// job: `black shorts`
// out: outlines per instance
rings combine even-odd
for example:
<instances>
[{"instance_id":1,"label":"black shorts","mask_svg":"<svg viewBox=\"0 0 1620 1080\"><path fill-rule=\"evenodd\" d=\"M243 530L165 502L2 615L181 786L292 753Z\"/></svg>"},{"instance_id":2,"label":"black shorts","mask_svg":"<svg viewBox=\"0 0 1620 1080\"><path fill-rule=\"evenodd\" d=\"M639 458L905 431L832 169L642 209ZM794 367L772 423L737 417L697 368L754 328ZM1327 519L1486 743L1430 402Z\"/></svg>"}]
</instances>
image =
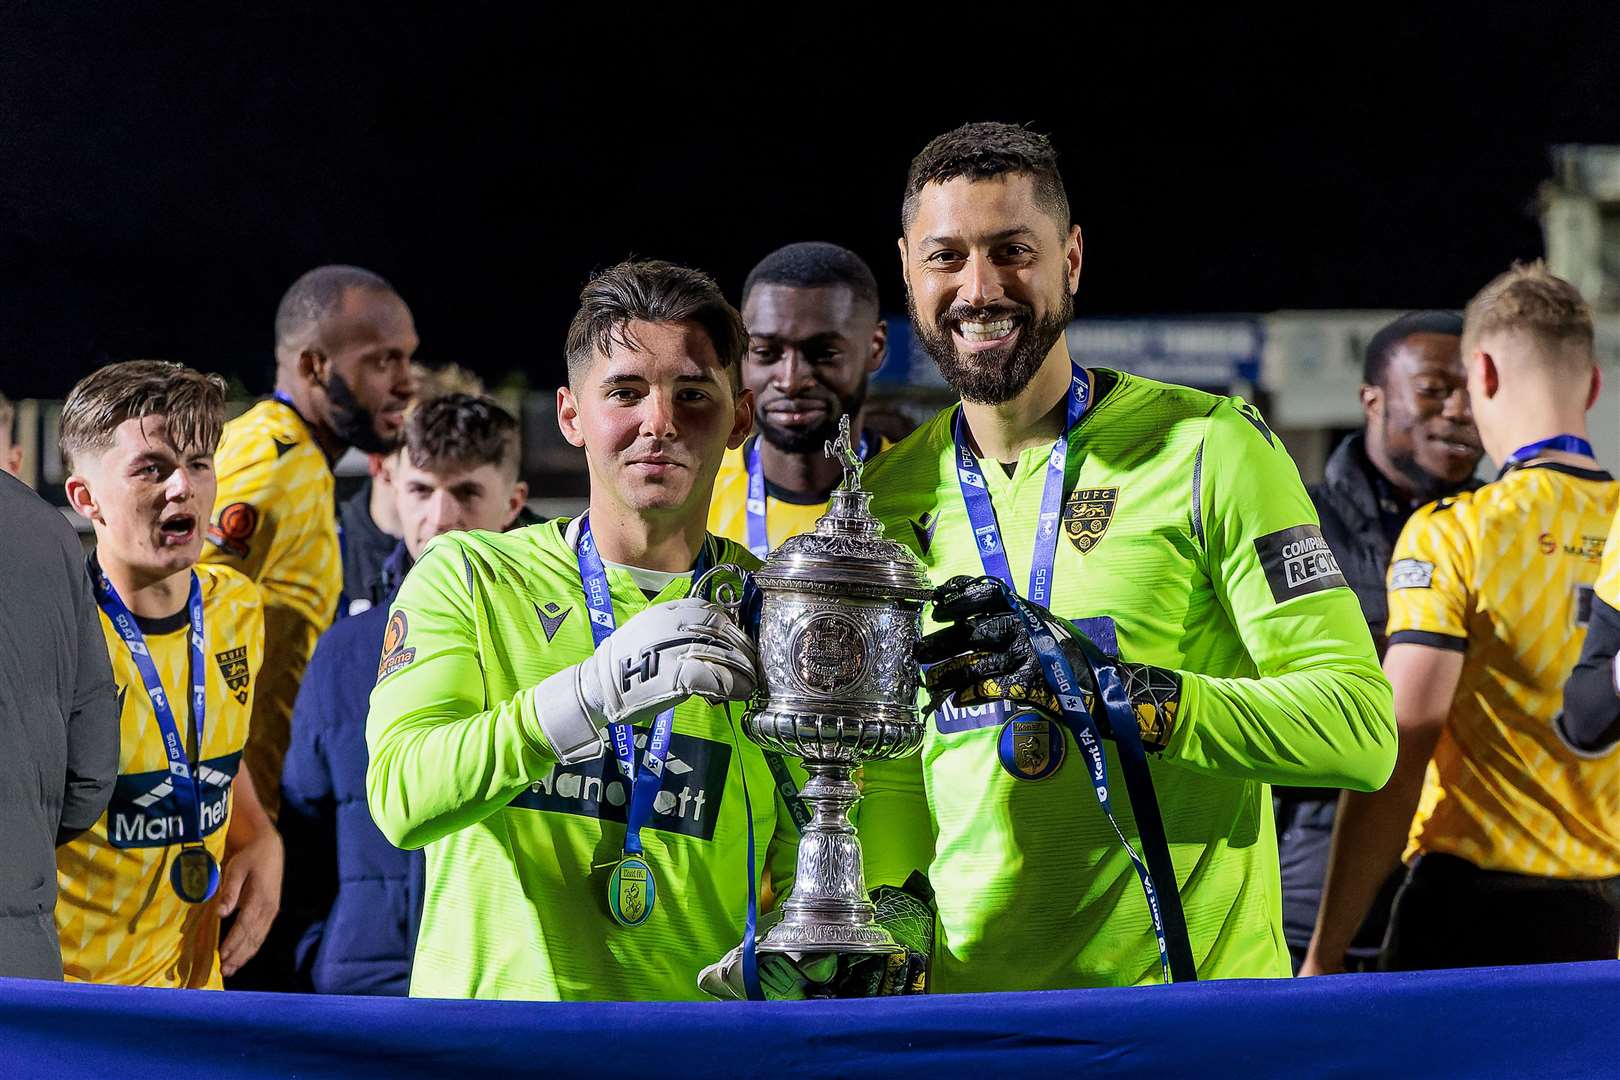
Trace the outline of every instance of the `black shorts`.
<instances>
[{"instance_id":1,"label":"black shorts","mask_svg":"<svg viewBox=\"0 0 1620 1080\"><path fill-rule=\"evenodd\" d=\"M1420 855L1395 900L1382 959L1384 971L1417 970L1615 959L1620 952L1620 878L1597 880L1566 880L1481 869L1467 860L1446 854Z\"/></svg>"}]
</instances>

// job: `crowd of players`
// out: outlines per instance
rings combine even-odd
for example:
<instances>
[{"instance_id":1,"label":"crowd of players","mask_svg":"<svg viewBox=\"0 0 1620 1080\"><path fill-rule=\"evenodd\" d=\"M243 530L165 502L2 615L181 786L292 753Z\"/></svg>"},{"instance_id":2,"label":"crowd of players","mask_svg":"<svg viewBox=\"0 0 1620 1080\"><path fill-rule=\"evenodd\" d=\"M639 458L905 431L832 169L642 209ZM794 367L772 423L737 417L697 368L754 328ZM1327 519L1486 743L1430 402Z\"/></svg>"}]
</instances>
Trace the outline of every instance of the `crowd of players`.
<instances>
[{"instance_id":1,"label":"crowd of players","mask_svg":"<svg viewBox=\"0 0 1620 1080\"><path fill-rule=\"evenodd\" d=\"M1078 363L1065 345L1083 254L1051 145L1018 126L972 123L929 142L906 177L898 249L913 331L962 401L893 442L862 423L867 384L888 344L873 271L848 250L809 242L772 252L749 275L735 309L702 272L656 261L627 261L590 279L568 332L557 423L589 464L588 512L544 522L526 512L515 418L476 389L422 376L411 309L384 279L354 267L320 267L294 283L275 314L276 392L228 423L221 379L159 360L112 364L72 388L60 423L68 502L95 530L87 572L71 528L19 482L0 480L0 939L0 974L123 984L463 997L620 1000L1062 988L1160 981L1612 958L1620 951L1620 698L1613 659L1620 642L1620 485L1593 459L1585 419L1600 390L1590 311L1575 290L1537 264L1509 269L1455 312L1405 315L1368 344L1362 394L1367 428L1338 448L1311 492L1259 412L1246 402ZM929 730L920 756L865 766L858 812L869 887L901 887L933 910L923 978L888 979L834 956L742 957L757 881L764 909L793 889L804 771L739 737L740 709L758 687L749 628L691 588L710 566L751 567L789 536L813 528L843 470L822 448L846 413L885 534L912 549L937 587L921 648ZM370 482L340 508L331 467L350 446L369 455ZM1474 479L1483 452L1502 470L1486 485Z\"/></svg>"}]
</instances>

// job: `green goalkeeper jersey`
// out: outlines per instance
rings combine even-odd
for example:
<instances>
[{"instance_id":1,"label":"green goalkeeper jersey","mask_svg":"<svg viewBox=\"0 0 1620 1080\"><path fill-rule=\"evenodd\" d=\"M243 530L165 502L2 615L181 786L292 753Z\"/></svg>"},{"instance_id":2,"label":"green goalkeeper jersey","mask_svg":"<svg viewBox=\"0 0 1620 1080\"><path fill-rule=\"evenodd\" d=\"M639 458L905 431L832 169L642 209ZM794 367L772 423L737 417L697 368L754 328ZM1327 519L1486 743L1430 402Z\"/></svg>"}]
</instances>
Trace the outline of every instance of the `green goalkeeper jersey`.
<instances>
[{"instance_id":1,"label":"green goalkeeper jersey","mask_svg":"<svg viewBox=\"0 0 1620 1080\"><path fill-rule=\"evenodd\" d=\"M1287 452L1248 403L1111 371L1093 370L1098 397L1071 435L1064 511L1057 546L1050 608L1081 627L1106 652L1183 673L1181 705L1168 749L1150 762L1200 977L1287 976L1291 968L1281 928L1279 869L1268 783L1376 789L1390 774L1397 744L1391 697L1360 609L1320 536L1317 517ZM1133 868L1102 814L1070 733L1065 764L1040 783L1015 779L999 765L996 743L1006 707L1001 702L932 715L920 758L866 765L860 817L869 884L901 881L912 867L927 867L940 905L934 986L937 991L1019 990L1145 983L1162 977L1150 917ZM953 406L872 462L865 476L886 535L912 548L935 581L984 573L954 465ZM1011 477L994 461L982 467L1019 594L1027 588L1049 451L1043 447L1023 451ZM1139 845L1111 743L1107 752L1121 827Z\"/></svg>"},{"instance_id":2,"label":"green goalkeeper jersey","mask_svg":"<svg viewBox=\"0 0 1620 1080\"><path fill-rule=\"evenodd\" d=\"M508 533L455 533L435 539L408 576L394 603L368 722L368 794L373 817L386 836L404 848L426 847L426 890L410 988L415 996L584 1000L697 999L697 973L741 940L748 884L743 780L753 803L758 874L769 864L779 893L790 886L798 835L760 749L740 737L741 707L727 711L694 698L678 706L661 788L641 838L659 890L653 911L642 925L626 929L609 917L606 879L624 841L628 790L609 751L593 761L561 766L541 731L530 688L595 651L568 522L552 521ZM650 605L687 596L691 576L678 577L650 601L625 570L606 569L618 625ZM758 561L735 543L709 537L710 565L727 561L752 569ZM638 759L648 731L636 727Z\"/></svg>"}]
</instances>

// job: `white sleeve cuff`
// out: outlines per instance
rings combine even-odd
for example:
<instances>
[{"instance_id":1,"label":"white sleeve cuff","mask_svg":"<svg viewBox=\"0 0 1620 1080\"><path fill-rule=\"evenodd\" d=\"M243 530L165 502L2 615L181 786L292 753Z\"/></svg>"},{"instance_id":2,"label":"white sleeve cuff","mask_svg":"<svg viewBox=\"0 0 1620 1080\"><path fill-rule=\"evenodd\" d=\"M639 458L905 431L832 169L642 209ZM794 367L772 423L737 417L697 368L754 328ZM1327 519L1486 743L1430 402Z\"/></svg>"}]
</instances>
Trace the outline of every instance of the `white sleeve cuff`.
<instances>
[{"instance_id":1,"label":"white sleeve cuff","mask_svg":"<svg viewBox=\"0 0 1620 1080\"><path fill-rule=\"evenodd\" d=\"M571 764L596 758L604 752L604 738L578 699L575 669L567 668L547 678L534 688L532 703L541 733L561 764Z\"/></svg>"}]
</instances>

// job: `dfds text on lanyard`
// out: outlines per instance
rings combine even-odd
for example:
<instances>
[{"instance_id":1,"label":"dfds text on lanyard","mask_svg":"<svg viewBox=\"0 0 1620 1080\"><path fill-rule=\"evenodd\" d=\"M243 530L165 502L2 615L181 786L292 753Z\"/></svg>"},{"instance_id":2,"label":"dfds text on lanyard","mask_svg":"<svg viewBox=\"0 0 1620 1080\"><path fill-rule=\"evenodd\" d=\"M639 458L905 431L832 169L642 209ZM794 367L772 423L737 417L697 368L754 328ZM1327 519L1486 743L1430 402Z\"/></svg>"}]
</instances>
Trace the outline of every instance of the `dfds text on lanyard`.
<instances>
[{"instance_id":1,"label":"dfds text on lanyard","mask_svg":"<svg viewBox=\"0 0 1620 1080\"><path fill-rule=\"evenodd\" d=\"M171 867L171 884L178 897L189 903L201 903L212 897L219 884L219 864L202 844L201 791L196 766L188 758L170 700L162 684L145 638L135 619L103 571L92 579L98 603L127 647L145 685L168 760L171 784L179 809L181 850ZM200 761L205 727L206 697L205 635L200 580L193 570L188 598L191 710Z\"/></svg>"},{"instance_id":2,"label":"dfds text on lanyard","mask_svg":"<svg viewBox=\"0 0 1620 1080\"><path fill-rule=\"evenodd\" d=\"M1068 395L1065 426L1049 453L1026 595L1034 602L1043 606L1049 605L1065 483L1070 433L1087 410L1091 390L1087 373L1076 366ZM959 410L954 420L953 429L959 485L984 571L1016 591L1005 547L983 473L969 443L963 411ZM1068 751L1059 725L1037 713L1015 713L1004 722L998 742L998 758L1007 773L1020 781L1037 782L1057 774ZM1019 753L1019 747L1033 741L1044 743L1049 753L1034 759Z\"/></svg>"},{"instance_id":3,"label":"dfds text on lanyard","mask_svg":"<svg viewBox=\"0 0 1620 1080\"><path fill-rule=\"evenodd\" d=\"M616 764L632 790L626 813L626 834L620 858L608 877L608 909L615 921L628 928L642 925L652 913L656 902L656 881L642 850L641 832L651 817L654 802L660 788L673 730L674 712L673 707L656 715L638 770L636 761L633 725L617 723L609 731ZM606 571L595 545L587 515L581 519L577 558L594 643L599 648L617 628ZM694 580L700 575L706 549L694 571Z\"/></svg>"}]
</instances>

